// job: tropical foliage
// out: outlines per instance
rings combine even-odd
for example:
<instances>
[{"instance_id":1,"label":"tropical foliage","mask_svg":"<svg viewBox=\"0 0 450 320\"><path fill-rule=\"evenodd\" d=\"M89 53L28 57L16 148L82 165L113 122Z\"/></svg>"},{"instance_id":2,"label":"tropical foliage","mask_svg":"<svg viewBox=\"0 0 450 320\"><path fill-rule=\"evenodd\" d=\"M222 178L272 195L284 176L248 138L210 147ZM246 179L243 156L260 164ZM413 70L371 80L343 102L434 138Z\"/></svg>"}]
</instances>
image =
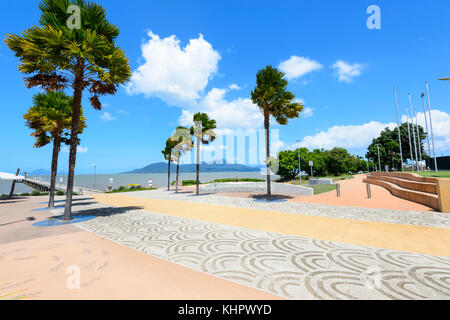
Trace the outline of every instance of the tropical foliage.
<instances>
[{"instance_id":1,"label":"tropical foliage","mask_svg":"<svg viewBox=\"0 0 450 320\"><path fill-rule=\"evenodd\" d=\"M196 152L197 156L196 169L196 195L199 195L199 188L200 180L199 176L200 166L200 146L203 144L207 145L215 140L216 136L214 129L216 129L216 121L209 118L208 114L199 112L193 115L193 121L195 125L190 128L190 134L195 136L196 142Z\"/></svg>"},{"instance_id":2,"label":"tropical foliage","mask_svg":"<svg viewBox=\"0 0 450 320\"><path fill-rule=\"evenodd\" d=\"M39 5L41 12L40 25L29 28L20 35L14 34L8 34L5 41L7 46L14 51L19 60L19 70L26 75L25 81L28 88L40 87L48 91L61 90L69 88L73 89L73 100L67 192L64 215L64 219L69 220L71 215L72 195L81 108L83 90L88 89L91 96L89 100L94 109L99 110L103 107L98 97L109 94L115 94L119 86L127 82L132 74L124 51L115 44L120 30L108 21L105 10L99 5L89 1L81 0L43 0ZM67 8L72 5L76 5L80 12L79 21L79 26L74 27L67 23L74 18Z\"/></svg>"},{"instance_id":3,"label":"tropical foliage","mask_svg":"<svg viewBox=\"0 0 450 320\"><path fill-rule=\"evenodd\" d=\"M33 106L24 114L24 118L28 127L34 130L31 136L35 137L35 142L34 147L39 148L44 146L53 141L53 148L51 166L50 194L48 207L54 207L54 201L58 159L61 143L68 144L70 140L68 137L72 121L72 106L73 102L71 97L62 92L49 92L47 93L40 93L33 96ZM78 133L81 134L86 126L84 117L81 109L78 129Z\"/></svg>"},{"instance_id":4,"label":"tropical foliage","mask_svg":"<svg viewBox=\"0 0 450 320\"><path fill-rule=\"evenodd\" d=\"M292 92L285 90L289 82L284 78L285 74L270 66L258 71L256 78L256 87L251 93L251 99L260 109L263 115L264 121L266 148L267 182L267 200L271 201L270 156L270 143L269 139L270 121L270 116L274 117L279 124L284 125L288 123L288 119L297 118L303 109L303 105L299 102L295 102L295 96Z\"/></svg>"},{"instance_id":5,"label":"tropical foliage","mask_svg":"<svg viewBox=\"0 0 450 320\"><path fill-rule=\"evenodd\" d=\"M369 146L366 156L378 165L378 155L377 144L379 144L381 168L384 170L385 166L401 170L401 162L400 151L397 128L392 129L385 128L377 138L373 139L371 144ZM412 130L412 125L410 124L412 150L410 147L408 133L408 123L403 123L400 127L400 133L402 146L403 160L412 160L411 157L415 158L414 145ZM422 126L419 125L419 133L420 146L417 146L418 154L420 159L420 151L422 154L422 159L424 160L429 158L425 151L423 141L428 137ZM417 131L415 131L415 132L417 141ZM414 130L416 130L416 126L414 126Z\"/></svg>"}]
</instances>

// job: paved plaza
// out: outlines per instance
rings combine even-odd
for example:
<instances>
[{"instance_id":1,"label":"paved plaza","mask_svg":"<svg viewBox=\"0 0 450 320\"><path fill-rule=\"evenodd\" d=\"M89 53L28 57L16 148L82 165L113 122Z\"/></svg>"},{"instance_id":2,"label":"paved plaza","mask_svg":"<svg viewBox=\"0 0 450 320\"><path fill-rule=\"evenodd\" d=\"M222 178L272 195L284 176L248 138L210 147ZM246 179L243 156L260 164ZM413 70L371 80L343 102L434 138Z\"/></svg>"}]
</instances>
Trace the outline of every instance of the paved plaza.
<instances>
[{"instance_id":1,"label":"paved plaza","mask_svg":"<svg viewBox=\"0 0 450 320\"><path fill-rule=\"evenodd\" d=\"M202 195L197 197L186 191L176 194L172 191L156 190L122 194L101 194L76 200L73 216L94 216L94 219L69 226L44 228L53 231L62 251L67 246L86 241L97 245L87 251L99 251L96 258L88 259L74 254L71 264L76 264L78 259L83 260L83 271L89 274L89 279L80 293L72 295L60 288L58 293L75 298L84 292L88 296L127 297L126 292L120 293L104 284L114 278L120 290L130 291L138 287L129 297L154 298L222 298L275 299L450 299L450 215L427 211L392 210L283 201L267 202L257 199L219 195ZM0 247L4 262L10 263L15 258L17 263L32 262L37 252L27 253L23 242L12 242L11 234ZM63 279L65 266L52 261L53 270ZM61 214L64 208L60 207L53 210L48 216ZM107 251L115 254L102 256L101 247L108 247ZM25 287L27 278L19 274L20 283ZM11 289L0 284L0 295ZM28 234L25 240L43 235ZM23 248L15 253L11 251L13 247ZM36 298L49 296L36 294ZM160 287L154 285L158 278ZM122 260L127 256L128 265ZM45 213L29 213L35 216ZM104 268L110 273L101 273Z\"/></svg>"}]
</instances>

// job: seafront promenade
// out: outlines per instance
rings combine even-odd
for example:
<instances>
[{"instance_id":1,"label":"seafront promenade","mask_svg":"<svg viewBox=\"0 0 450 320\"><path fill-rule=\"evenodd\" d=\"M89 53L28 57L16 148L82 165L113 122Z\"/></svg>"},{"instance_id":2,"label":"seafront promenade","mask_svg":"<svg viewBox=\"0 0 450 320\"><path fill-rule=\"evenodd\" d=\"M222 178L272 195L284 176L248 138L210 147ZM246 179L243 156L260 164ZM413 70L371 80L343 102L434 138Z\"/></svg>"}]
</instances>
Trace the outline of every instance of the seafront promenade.
<instances>
[{"instance_id":1,"label":"seafront promenade","mask_svg":"<svg viewBox=\"0 0 450 320\"><path fill-rule=\"evenodd\" d=\"M250 195L226 195L222 194L194 196L190 188L184 188L178 195L171 191L160 190L75 197L74 216L95 216L94 219L76 224L51 227L33 227L33 221L12 222L31 215L40 221L62 213L63 207L58 207L52 211L30 211L45 205L33 199L0 204L1 220L0 253L2 257L0 291L3 298L80 299L112 298L139 299L411 299L450 299L450 247L450 215L431 211L425 207L415 204L405 210L344 205L345 199L339 204L314 203L306 197L281 197L276 201L268 203ZM80 266L82 278L80 290L67 290L67 268L73 265ZM395 197L383 192L381 187L373 186L373 193L379 203L388 202L399 205ZM343 190L357 189L355 180L342 181ZM14 217L6 208L15 207ZM334 197L331 191L327 198Z\"/></svg>"}]
</instances>

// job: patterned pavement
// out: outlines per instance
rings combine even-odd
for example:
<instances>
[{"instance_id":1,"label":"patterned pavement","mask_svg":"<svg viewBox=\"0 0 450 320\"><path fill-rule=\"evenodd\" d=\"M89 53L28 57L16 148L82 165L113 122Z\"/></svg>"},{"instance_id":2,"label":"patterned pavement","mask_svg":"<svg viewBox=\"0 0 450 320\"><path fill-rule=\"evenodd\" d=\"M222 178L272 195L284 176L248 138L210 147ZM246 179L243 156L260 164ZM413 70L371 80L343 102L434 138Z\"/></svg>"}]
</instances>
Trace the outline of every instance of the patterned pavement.
<instances>
[{"instance_id":1,"label":"patterned pavement","mask_svg":"<svg viewBox=\"0 0 450 320\"><path fill-rule=\"evenodd\" d=\"M128 196L139 198L183 201L234 207L255 209L297 214L355 220L383 222L391 223L446 228L450 228L450 214L446 213L391 210L382 209L335 206L308 203L290 202L275 202L267 203L263 201L256 201L252 199L211 195L194 196L191 194L169 192L162 190L156 190L154 191L148 191L127 193Z\"/></svg>"},{"instance_id":2,"label":"patterned pavement","mask_svg":"<svg viewBox=\"0 0 450 320\"><path fill-rule=\"evenodd\" d=\"M126 246L172 262L222 278L253 287L291 299L450 299L450 258L327 241L235 227L131 209L124 210L103 204L91 204L84 206L78 206L75 210L97 215L96 219L76 224L81 228ZM412 224L420 223L419 213L410 213L416 220ZM213 201L213 197L198 197L202 201Z\"/></svg>"}]
</instances>

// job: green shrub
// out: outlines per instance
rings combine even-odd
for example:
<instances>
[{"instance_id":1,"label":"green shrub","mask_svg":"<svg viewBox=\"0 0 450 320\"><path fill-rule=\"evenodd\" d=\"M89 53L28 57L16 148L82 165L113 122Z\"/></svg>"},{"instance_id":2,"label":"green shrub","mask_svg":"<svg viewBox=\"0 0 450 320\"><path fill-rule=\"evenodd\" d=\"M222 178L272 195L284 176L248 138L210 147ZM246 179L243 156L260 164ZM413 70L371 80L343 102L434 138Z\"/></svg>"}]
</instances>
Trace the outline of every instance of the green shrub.
<instances>
[{"instance_id":1,"label":"green shrub","mask_svg":"<svg viewBox=\"0 0 450 320\"><path fill-rule=\"evenodd\" d=\"M31 194L27 192L23 193L21 193L20 196L30 196Z\"/></svg>"},{"instance_id":2,"label":"green shrub","mask_svg":"<svg viewBox=\"0 0 450 320\"><path fill-rule=\"evenodd\" d=\"M58 190L57 192L56 190L56 195L60 196L65 195L65 192L60 190Z\"/></svg>"},{"instance_id":3,"label":"green shrub","mask_svg":"<svg viewBox=\"0 0 450 320\"><path fill-rule=\"evenodd\" d=\"M182 186L187 186L196 185L196 180L183 180L182 182Z\"/></svg>"}]
</instances>

